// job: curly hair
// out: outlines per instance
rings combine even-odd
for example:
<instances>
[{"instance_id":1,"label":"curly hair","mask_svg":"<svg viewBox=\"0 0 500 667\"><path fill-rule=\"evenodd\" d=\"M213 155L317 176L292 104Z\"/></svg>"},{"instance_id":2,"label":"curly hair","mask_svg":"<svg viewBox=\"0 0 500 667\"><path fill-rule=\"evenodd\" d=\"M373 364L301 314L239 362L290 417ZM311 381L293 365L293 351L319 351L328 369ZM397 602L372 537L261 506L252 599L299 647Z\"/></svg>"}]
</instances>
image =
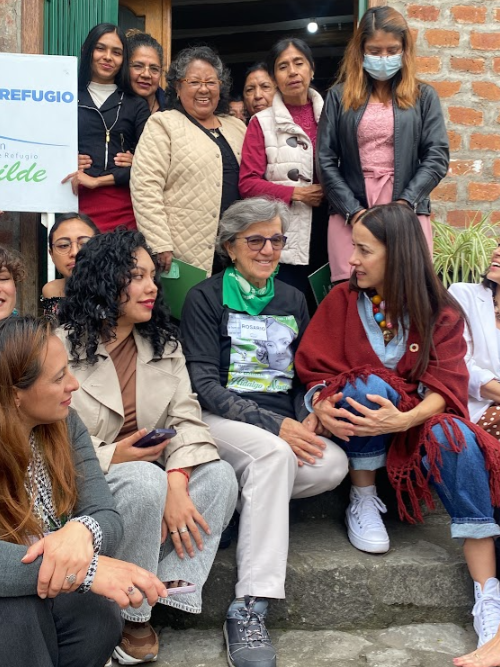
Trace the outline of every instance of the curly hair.
<instances>
[{"instance_id":1,"label":"curly hair","mask_svg":"<svg viewBox=\"0 0 500 667\"><path fill-rule=\"evenodd\" d=\"M10 248L4 246L0 246L0 269L6 268L8 270L16 284L23 281L26 276L26 270L23 257L16 251Z\"/></svg>"},{"instance_id":2,"label":"curly hair","mask_svg":"<svg viewBox=\"0 0 500 667\"><path fill-rule=\"evenodd\" d=\"M59 316L60 323L68 333L72 360L78 362L83 352L87 362L92 365L98 361L96 351L100 342L106 343L116 338L116 328L122 312L123 303L129 300L126 291L132 280L132 272L136 265L135 251L142 247L149 254L157 269L154 281L159 290L150 321L138 323L135 327L139 334L151 343L155 361L162 357L166 343L171 341L176 348L178 339L177 329L170 321L169 314L162 298L162 288L159 277L159 268L142 233L135 231L119 229L112 233L103 234L92 237L79 252L73 272L67 283L65 292L66 298L62 300Z\"/></svg>"},{"instance_id":3,"label":"curly hair","mask_svg":"<svg viewBox=\"0 0 500 667\"><path fill-rule=\"evenodd\" d=\"M198 60L204 61L214 68L221 83L220 88L220 97L218 105L215 111L216 115L229 114L229 102L232 83L229 69L225 66L220 58L214 50L207 46L195 46L183 49L172 62L166 75L167 81L166 95L167 99L167 108L183 111L183 107L177 95L177 84L186 76L186 72L189 66L193 61Z\"/></svg>"}]
</instances>

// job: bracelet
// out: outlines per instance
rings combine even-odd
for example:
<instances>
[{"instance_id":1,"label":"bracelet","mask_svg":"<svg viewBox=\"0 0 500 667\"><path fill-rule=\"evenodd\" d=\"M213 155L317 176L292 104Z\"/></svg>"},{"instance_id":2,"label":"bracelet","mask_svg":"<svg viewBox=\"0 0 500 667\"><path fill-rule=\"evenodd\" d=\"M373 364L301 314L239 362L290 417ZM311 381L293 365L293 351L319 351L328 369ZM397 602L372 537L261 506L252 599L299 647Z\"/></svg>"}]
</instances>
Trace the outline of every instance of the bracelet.
<instances>
[{"instance_id":1,"label":"bracelet","mask_svg":"<svg viewBox=\"0 0 500 667\"><path fill-rule=\"evenodd\" d=\"M82 524L91 532L93 539L93 543L94 553L97 554L99 553L102 545L102 530L99 524L93 517L89 516L81 516L70 519L71 521L78 522Z\"/></svg>"},{"instance_id":2,"label":"bracelet","mask_svg":"<svg viewBox=\"0 0 500 667\"><path fill-rule=\"evenodd\" d=\"M183 469L182 468L178 468L176 469L172 469L167 471L167 483L169 487L168 480L168 476L170 473L177 472L183 474L186 478L186 489L188 497L189 495L189 488L188 488L190 477L188 473Z\"/></svg>"},{"instance_id":3,"label":"bracelet","mask_svg":"<svg viewBox=\"0 0 500 667\"><path fill-rule=\"evenodd\" d=\"M186 477L188 483L190 479L190 478L189 474L183 469L182 468L178 468L176 469L171 469L167 471L167 475L174 472L178 472L182 474Z\"/></svg>"},{"instance_id":4,"label":"bracelet","mask_svg":"<svg viewBox=\"0 0 500 667\"><path fill-rule=\"evenodd\" d=\"M93 583L97 568L98 562L98 554L95 554L91 561L85 578L82 584L78 587L77 592L81 594L87 593L90 589Z\"/></svg>"}]
</instances>

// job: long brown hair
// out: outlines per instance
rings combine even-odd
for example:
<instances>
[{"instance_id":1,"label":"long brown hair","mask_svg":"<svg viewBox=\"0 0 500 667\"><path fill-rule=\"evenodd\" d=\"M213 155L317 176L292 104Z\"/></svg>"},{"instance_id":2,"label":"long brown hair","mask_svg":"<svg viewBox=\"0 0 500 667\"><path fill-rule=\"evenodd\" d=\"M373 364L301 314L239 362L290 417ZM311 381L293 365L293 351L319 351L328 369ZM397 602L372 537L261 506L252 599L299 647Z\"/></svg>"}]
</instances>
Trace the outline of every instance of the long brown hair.
<instances>
[{"instance_id":1,"label":"long brown hair","mask_svg":"<svg viewBox=\"0 0 500 667\"><path fill-rule=\"evenodd\" d=\"M373 37L375 32L380 30L392 34L401 39L403 48L403 64L398 82L394 91L396 103L402 109L407 109L414 106L419 96L419 82L416 76L415 47L412 34L403 16L393 8L385 6L368 9L362 18L357 29L347 46L336 83L343 83L343 102L344 110L357 109L365 103L369 94L369 77L363 68L364 47L367 40Z\"/></svg>"},{"instance_id":2,"label":"long brown hair","mask_svg":"<svg viewBox=\"0 0 500 667\"><path fill-rule=\"evenodd\" d=\"M53 324L30 317L11 317L0 322L0 540L18 544L27 544L33 536L41 538L43 534L40 522L33 510L33 501L25 487L26 474L31 455L22 416L16 405L16 389L28 389L37 381L42 372L49 338L53 333ZM35 427L34 435L42 453L52 485L54 505L59 516L71 512L75 505L77 497L76 474L65 420Z\"/></svg>"},{"instance_id":3,"label":"long brown hair","mask_svg":"<svg viewBox=\"0 0 500 667\"><path fill-rule=\"evenodd\" d=\"M417 330L421 341L418 358L411 374L411 380L418 380L427 368L433 343L434 326L439 315L445 307L451 307L467 322L466 316L460 305L444 287L434 270L426 240L418 217L409 207L395 203L373 207L359 217L354 224L363 224L377 240L384 244L386 251L384 279L384 298L387 312L393 322L400 322L404 329L404 315L409 316L409 325ZM354 272L350 280L350 289L359 290Z\"/></svg>"}]
</instances>

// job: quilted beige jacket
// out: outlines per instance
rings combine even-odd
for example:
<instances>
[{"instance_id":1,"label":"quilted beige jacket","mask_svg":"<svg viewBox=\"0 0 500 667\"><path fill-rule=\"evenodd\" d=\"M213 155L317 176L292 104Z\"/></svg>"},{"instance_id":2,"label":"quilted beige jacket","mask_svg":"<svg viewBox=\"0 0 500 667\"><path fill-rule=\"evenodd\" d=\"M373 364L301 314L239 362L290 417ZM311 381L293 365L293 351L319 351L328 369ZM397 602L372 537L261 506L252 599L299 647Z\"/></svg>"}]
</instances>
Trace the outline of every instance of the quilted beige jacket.
<instances>
[{"instance_id":1,"label":"quilted beige jacket","mask_svg":"<svg viewBox=\"0 0 500 667\"><path fill-rule=\"evenodd\" d=\"M211 271L221 203L223 172L222 158L218 146L183 114L175 109L151 115L142 134L134 156L130 185L136 221L154 252L173 251L175 257ZM238 161L241 162L241 150L246 129L242 121L230 116L219 116L221 131L230 145Z\"/></svg>"}]
</instances>

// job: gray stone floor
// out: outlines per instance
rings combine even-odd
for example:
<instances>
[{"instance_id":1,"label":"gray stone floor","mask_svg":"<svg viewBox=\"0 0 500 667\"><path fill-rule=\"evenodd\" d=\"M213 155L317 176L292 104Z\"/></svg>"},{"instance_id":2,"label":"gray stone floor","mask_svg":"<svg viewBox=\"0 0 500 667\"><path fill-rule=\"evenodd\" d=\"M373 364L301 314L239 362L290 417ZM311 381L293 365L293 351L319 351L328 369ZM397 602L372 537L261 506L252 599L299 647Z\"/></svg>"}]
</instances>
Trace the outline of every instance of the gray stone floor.
<instances>
[{"instance_id":1,"label":"gray stone floor","mask_svg":"<svg viewBox=\"0 0 500 667\"><path fill-rule=\"evenodd\" d=\"M416 624L401 626L393 626L388 629L345 632L331 630L321 631L291 630L285 631L273 630L272 635L278 654L278 667L453 667L452 658L475 649L476 637L471 627L466 629L450 623L437 624ZM227 667L221 631L216 630L172 630L164 628L160 635L161 650L155 667Z\"/></svg>"}]
</instances>

